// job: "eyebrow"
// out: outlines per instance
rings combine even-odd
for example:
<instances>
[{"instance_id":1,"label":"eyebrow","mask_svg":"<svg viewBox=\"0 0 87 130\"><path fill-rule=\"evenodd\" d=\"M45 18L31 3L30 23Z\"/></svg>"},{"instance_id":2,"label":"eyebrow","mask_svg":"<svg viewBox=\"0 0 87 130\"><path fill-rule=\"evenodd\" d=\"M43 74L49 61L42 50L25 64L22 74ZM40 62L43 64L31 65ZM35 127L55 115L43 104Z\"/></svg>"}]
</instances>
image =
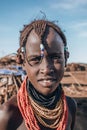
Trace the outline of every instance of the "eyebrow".
<instances>
[{"instance_id":1,"label":"eyebrow","mask_svg":"<svg viewBox=\"0 0 87 130\"><path fill-rule=\"evenodd\" d=\"M40 54L35 55L37 54L33 55L27 56L27 58L31 58L41 56L41 54L39 55ZM49 53L48 56L51 55L55 55L64 54L62 52L58 52L56 53Z\"/></svg>"},{"instance_id":2,"label":"eyebrow","mask_svg":"<svg viewBox=\"0 0 87 130\"><path fill-rule=\"evenodd\" d=\"M29 55L31 56L27 56L27 58L31 58L40 56L42 55Z\"/></svg>"},{"instance_id":3,"label":"eyebrow","mask_svg":"<svg viewBox=\"0 0 87 130\"><path fill-rule=\"evenodd\" d=\"M61 52L56 52L52 53L47 54L49 55L59 55L64 53Z\"/></svg>"}]
</instances>

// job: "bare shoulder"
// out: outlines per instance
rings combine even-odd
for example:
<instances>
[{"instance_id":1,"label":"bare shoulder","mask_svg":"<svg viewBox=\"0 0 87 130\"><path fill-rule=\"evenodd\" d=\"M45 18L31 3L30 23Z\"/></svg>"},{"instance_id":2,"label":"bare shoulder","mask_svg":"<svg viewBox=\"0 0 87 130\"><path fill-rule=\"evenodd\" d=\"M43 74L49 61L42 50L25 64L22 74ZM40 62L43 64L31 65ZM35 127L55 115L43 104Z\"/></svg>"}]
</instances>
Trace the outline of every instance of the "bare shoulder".
<instances>
[{"instance_id":1,"label":"bare shoulder","mask_svg":"<svg viewBox=\"0 0 87 130\"><path fill-rule=\"evenodd\" d=\"M74 99L70 97L66 97L69 110L70 114L72 118L71 126L71 130L73 130L75 125L76 117L77 104L75 100L76 99Z\"/></svg>"},{"instance_id":2,"label":"bare shoulder","mask_svg":"<svg viewBox=\"0 0 87 130\"><path fill-rule=\"evenodd\" d=\"M17 103L17 98L18 97L14 96L12 98L2 105L0 107L0 130L16 130L16 128L22 121L22 117L18 108Z\"/></svg>"},{"instance_id":3,"label":"bare shoulder","mask_svg":"<svg viewBox=\"0 0 87 130\"><path fill-rule=\"evenodd\" d=\"M68 106L70 111L72 114L76 112L77 107L77 103L76 103L75 99L67 96L67 98L66 96Z\"/></svg>"},{"instance_id":4,"label":"bare shoulder","mask_svg":"<svg viewBox=\"0 0 87 130\"><path fill-rule=\"evenodd\" d=\"M1 112L2 116L0 116L0 118L4 116L4 113L7 114L14 112L16 112L14 111L18 109L17 105L17 101L16 96L14 96L6 102L0 106L0 114Z\"/></svg>"}]
</instances>

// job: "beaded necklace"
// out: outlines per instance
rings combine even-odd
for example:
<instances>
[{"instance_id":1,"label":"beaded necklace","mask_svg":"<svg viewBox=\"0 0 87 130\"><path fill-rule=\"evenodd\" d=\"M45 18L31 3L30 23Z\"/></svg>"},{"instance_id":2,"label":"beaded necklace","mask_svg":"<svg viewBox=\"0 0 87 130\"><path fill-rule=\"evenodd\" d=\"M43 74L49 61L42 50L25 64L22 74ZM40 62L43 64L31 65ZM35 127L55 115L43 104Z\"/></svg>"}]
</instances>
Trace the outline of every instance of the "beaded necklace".
<instances>
[{"instance_id":1,"label":"beaded necklace","mask_svg":"<svg viewBox=\"0 0 87 130\"><path fill-rule=\"evenodd\" d=\"M45 127L47 127L53 129L55 128L57 130L65 130L66 128L67 121L68 117L68 110L66 100L66 98L63 91L60 99L59 101L58 101L56 106L55 109L50 110L44 107L39 106L36 102L34 102L32 98L28 95L26 88L26 83L27 77L22 84L17 96L18 106L23 117L25 121L25 124L28 130L41 130L39 126L38 125L38 121Z\"/></svg>"},{"instance_id":2,"label":"beaded necklace","mask_svg":"<svg viewBox=\"0 0 87 130\"><path fill-rule=\"evenodd\" d=\"M56 105L60 98L62 93L62 88L61 84L59 84L55 91L52 93L48 95L44 95L37 91L33 86L31 82L27 79L27 91L29 95L33 100L35 102L40 106L42 106L49 109L53 109L57 106Z\"/></svg>"}]
</instances>

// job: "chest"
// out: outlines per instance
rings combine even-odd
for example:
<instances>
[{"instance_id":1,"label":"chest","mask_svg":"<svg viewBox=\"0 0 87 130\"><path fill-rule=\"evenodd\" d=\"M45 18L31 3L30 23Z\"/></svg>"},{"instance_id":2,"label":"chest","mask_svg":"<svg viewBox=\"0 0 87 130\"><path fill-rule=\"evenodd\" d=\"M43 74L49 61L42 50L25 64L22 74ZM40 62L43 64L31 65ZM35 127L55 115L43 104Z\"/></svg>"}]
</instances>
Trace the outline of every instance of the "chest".
<instances>
[{"instance_id":1,"label":"chest","mask_svg":"<svg viewBox=\"0 0 87 130\"><path fill-rule=\"evenodd\" d=\"M68 115L68 120L66 130L71 130L71 126L72 118L70 112ZM25 127L25 122L23 121L17 129L18 130L27 130L26 125ZM42 126L40 126L41 130L53 130L51 129L45 128Z\"/></svg>"},{"instance_id":2,"label":"chest","mask_svg":"<svg viewBox=\"0 0 87 130\"><path fill-rule=\"evenodd\" d=\"M17 129L18 130L27 130L26 125L25 127L25 122L23 121Z\"/></svg>"}]
</instances>

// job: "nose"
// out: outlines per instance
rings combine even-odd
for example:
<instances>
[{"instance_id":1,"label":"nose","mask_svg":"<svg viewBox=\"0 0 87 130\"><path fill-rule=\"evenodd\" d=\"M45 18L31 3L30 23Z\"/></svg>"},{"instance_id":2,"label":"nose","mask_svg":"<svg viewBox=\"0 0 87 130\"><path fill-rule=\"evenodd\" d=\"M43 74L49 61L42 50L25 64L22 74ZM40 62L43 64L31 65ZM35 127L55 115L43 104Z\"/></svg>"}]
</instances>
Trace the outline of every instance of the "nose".
<instances>
[{"instance_id":1,"label":"nose","mask_svg":"<svg viewBox=\"0 0 87 130\"><path fill-rule=\"evenodd\" d=\"M46 74L53 74L54 72L54 67L52 62L51 59L47 58L49 57L44 57L41 64L40 65L40 72Z\"/></svg>"}]
</instances>

